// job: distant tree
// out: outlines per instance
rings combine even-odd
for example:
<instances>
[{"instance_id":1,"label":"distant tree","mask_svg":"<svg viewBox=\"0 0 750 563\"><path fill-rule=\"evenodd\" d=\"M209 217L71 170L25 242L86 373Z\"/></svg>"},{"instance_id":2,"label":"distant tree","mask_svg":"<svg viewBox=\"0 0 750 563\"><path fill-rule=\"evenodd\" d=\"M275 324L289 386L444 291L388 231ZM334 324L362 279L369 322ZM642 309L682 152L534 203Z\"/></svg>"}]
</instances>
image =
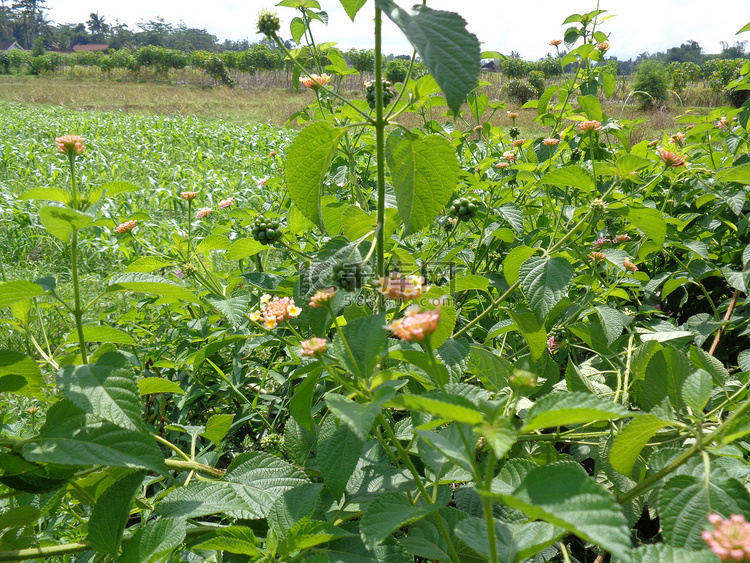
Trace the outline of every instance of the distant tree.
<instances>
[{"instance_id":1,"label":"distant tree","mask_svg":"<svg viewBox=\"0 0 750 563\"><path fill-rule=\"evenodd\" d=\"M91 12L89 20L85 23L92 35L99 41L103 40L104 36L110 32L110 26L105 21L104 16L100 16L97 10L96 14Z\"/></svg>"},{"instance_id":2,"label":"distant tree","mask_svg":"<svg viewBox=\"0 0 750 563\"><path fill-rule=\"evenodd\" d=\"M697 64L701 64L703 61L702 48L698 42L693 40L689 40L678 47L673 47L667 50L664 58L666 62L675 62L682 63L689 62Z\"/></svg>"},{"instance_id":3,"label":"distant tree","mask_svg":"<svg viewBox=\"0 0 750 563\"><path fill-rule=\"evenodd\" d=\"M661 62L654 60L645 60L639 65L634 77L633 89L642 109L657 107L663 105L667 98L668 89L670 81L669 75L665 67Z\"/></svg>"},{"instance_id":4,"label":"distant tree","mask_svg":"<svg viewBox=\"0 0 750 563\"><path fill-rule=\"evenodd\" d=\"M12 5L12 9L17 16L18 31L15 35L25 48L31 48L36 37L40 34L42 25L45 21L43 17L43 12L45 9L46 0L16 0Z\"/></svg>"},{"instance_id":5,"label":"distant tree","mask_svg":"<svg viewBox=\"0 0 750 563\"><path fill-rule=\"evenodd\" d=\"M749 41L737 41L733 46L729 46L727 42L723 41L721 42L722 50L718 58L725 59L735 59L744 58L747 56L746 47Z\"/></svg>"}]
</instances>

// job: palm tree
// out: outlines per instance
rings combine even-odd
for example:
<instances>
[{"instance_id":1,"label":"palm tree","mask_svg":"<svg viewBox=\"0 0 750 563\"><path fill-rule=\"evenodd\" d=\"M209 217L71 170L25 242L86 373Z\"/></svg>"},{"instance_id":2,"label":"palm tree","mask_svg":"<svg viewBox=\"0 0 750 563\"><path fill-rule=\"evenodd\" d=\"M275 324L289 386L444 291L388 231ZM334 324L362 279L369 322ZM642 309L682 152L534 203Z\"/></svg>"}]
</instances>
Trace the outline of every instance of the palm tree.
<instances>
[{"instance_id":1,"label":"palm tree","mask_svg":"<svg viewBox=\"0 0 750 563\"><path fill-rule=\"evenodd\" d=\"M92 35L100 35L108 33L110 27L105 21L105 16L99 16L98 11L95 13L91 13L89 19L86 23Z\"/></svg>"}]
</instances>

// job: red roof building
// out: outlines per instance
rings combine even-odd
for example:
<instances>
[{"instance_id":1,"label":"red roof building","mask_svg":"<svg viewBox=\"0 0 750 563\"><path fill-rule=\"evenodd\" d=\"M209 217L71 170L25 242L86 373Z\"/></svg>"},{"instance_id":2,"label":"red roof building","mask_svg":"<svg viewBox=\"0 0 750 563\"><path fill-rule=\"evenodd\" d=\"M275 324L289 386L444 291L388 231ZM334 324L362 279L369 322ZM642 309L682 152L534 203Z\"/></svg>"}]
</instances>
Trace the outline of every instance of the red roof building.
<instances>
[{"instance_id":1,"label":"red roof building","mask_svg":"<svg viewBox=\"0 0 750 563\"><path fill-rule=\"evenodd\" d=\"M86 44L84 45L76 45L72 47L73 52L78 52L82 51L89 52L101 51L105 51L109 49L109 44Z\"/></svg>"}]
</instances>

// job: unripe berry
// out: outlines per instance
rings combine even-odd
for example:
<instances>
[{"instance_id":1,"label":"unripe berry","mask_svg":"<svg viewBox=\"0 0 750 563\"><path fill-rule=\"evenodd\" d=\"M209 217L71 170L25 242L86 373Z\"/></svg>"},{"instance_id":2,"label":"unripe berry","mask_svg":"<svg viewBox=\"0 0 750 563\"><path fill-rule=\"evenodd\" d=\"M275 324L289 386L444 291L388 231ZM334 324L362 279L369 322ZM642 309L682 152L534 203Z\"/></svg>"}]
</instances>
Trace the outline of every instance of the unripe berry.
<instances>
[{"instance_id":1,"label":"unripe berry","mask_svg":"<svg viewBox=\"0 0 750 563\"><path fill-rule=\"evenodd\" d=\"M258 32L269 37L270 37L280 30L280 21L277 15L265 10L263 10L259 15L257 26Z\"/></svg>"}]
</instances>

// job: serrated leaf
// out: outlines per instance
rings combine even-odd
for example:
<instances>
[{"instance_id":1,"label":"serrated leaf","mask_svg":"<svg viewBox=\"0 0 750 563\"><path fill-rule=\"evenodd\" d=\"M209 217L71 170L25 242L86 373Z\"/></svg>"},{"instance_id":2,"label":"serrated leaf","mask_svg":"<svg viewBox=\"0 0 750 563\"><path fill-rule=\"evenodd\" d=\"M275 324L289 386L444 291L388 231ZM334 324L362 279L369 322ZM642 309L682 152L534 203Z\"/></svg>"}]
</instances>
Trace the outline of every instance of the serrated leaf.
<instances>
[{"instance_id":1,"label":"serrated leaf","mask_svg":"<svg viewBox=\"0 0 750 563\"><path fill-rule=\"evenodd\" d=\"M618 559L625 559L632 548L628 523L620 507L609 492L587 475L586 471L576 463L565 462L538 467L529 472L512 494L496 494L484 493L498 499L510 507L521 511L532 520L543 520L567 530L583 539L591 542L609 551Z\"/></svg>"},{"instance_id":2,"label":"serrated leaf","mask_svg":"<svg viewBox=\"0 0 750 563\"><path fill-rule=\"evenodd\" d=\"M140 292L178 299L184 301L199 304L201 303L200 299L190 291L180 286L162 278L148 274L135 272L118 275L109 280L109 284L106 290L107 292L126 291L131 291Z\"/></svg>"},{"instance_id":3,"label":"serrated leaf","mask_svg":"<svg viewBox=\"0 0 750 563\"><path fill-rule=\"evenodd\" d=\"M626 425L616 436L610 450L609 459L610 463L614 469L625 476L630 477L634 466L643 448L656 433L663 428L670 425L669 421L665 421L652 414L646 414L635 418Z\"/></svg>"},{"instance_id":4,"label":"serrated leaf","mask_svg":"<svg viewBox=\"0 0 750 563\"><path fill-rule=\"evenodd\" d=\"M524 217L522 208L514 203L505 203L494 210L497 214L507 222L513 229L517 235L522 236L524 233L524 222L523 224Z\"/></svg>"},{"instance_id":5,"label":"serrated leaf","mask_svg":"<svg viewBox=\"0 0 750 563\"><path fill-rule=\"evenodd\" d=\"M364 445L346 425L342 425L328 438L319 443L318 454L319 463L324 482L333 497L338 501L344 493L348 481L355 469Z\"/></svg>"},{"instance_id":6,"label":"serrated leaf","mask_svg":"<svg viewBox=\"0 0 750 563\"><path fill-rule=\"evenodd\" d=\"M207 236L199 242L195 249L195 251L199 253L217 250L228 250L230 247L230 241L225 235L212 234Z\"/></svg>"},{"instance_id":7,"label":"serrated leaf","mask_svg":"<svg viewBox=\"0 0 750 563\"><path fill-rule=\"evenodd\" d=\"M141 191L140 187L130 182L120 180L103 183L99 188L104 191L105 191L107 196L112 196L124 193L132 193Z\"/></svg>"},{"instance_id":8,"label":"serrated leaf","mask_svg":"<svg viewBox=\"0 0 750 563\"><path fill-rule=\"evenodd\" d=\"M274 503L268 516L268 524L283 536L295 524L299 521L312 515L315 510L319 497L323 487L323 483L312 483L314 484L301 485L283 493Z\"/></svg>"},{"instance_id":9,"label":"serrated leaf","mask_svg":"<svg viewBox=\"0 0 750 563\"><path fill-rule=\"evenodd\" d=\"M228 260L241 260L257 254L265 248L263 244L251 238L240 238L232 241L225 255Z\"/></svg>"},{"instance_id":10,"label":"serrated leaf","mask_svg":"<svg viewBox=\"0 0 750 563\"><path fill-rule=\"evenodd\" d=\"M158 393L176 393L184 395L186 392L175 382L159 377L148 377L137 380L137 383L139 391L139 395L143 396L144 395Z\"/></svg>"},{"instance_id":11,"label":"serrated leaf","mask_svg":"<svg viewBox=\"0 0 750 563\"><path fill-rule=\"evenodd\" d=\"M363 316L356 319L341 328L341 333L336 335L333 341L332 350L338 359L354 374L359 378L366 379L372 374L380 358L381 353L387 341L387 334L385 328L385 314ZM345 338L348 348L344 343Z\"/></svg>"},{"instance_id":12,"label":"serrated leaf","mask_svg":"<svg viewBox=\"0 0 750 563\"><path fill-rule=\"evenodd\" d=\"M190 545L191 549L225 551L231 553L253 557L257 555L260 542L251 529L247 527L239 526L227 526L227 527L211 532L200 537L198 541Z\"/></svg>"},{"instance_id":13,"label":"serrated leaf","mask_svg":"<svg viewBox=\"0 0 750 563\"><path fill-rule=\"evenodd\" d=\"M206 424L206 430L200 434L202 436L212 441L218 446L230 429L235 415L225 414L217 414L210 417Z\"/></svg>"},{"instance_id":14,"label":"serrated leaf","mask_svg":"<svg viewBox=\"0 0 750 563\"><path fill-rule=\"evenodd\" d=\"M405 235L411 234L430 224L447 203L456 186L458 179L459 164L455 151L448 140L438 135L429 135L422 138L397 128L386 139L386 158L395 192L399 215L405 227Z\"/></svg>"},{"instance_id":15,"label":"serrated leaf","mask_svg":"<svg viewBox=\"0 0 750 563\"><path fill-rule=\"evenodd\" d=\"M525 295L530 306L539 321L543 322L547 315L566 294L570 284L576 272L566 258L558 257L553 258L542 256L528 258L520 268L519 279Z\"/></svg>"},{"instance_id":16,"label":"serrated leaf","mask_svg":"<svg viewBox=\"0 0 750 563\"><path fill-rule=\"evenodd\" d=\"M45 206L39 210L39 217L45 229L51 234L64 242L68 242L72 233L84 228L93 221L93 217L79 211L67 207Z\"/></svg>"},{"instance_id":17,"label":"serrated leaf","mask_svg":"<svg viewBox=\"0 0 750 563\"><path fill-rule=\"evenodd\" d=\"M479 424L482 420L482 415L471 402L461 397L440 392L433 392L423 395L399 394L390 401L387 406L397 408L429 414L448 420L472 425Z\"/></svg>"},{"instance_id":18,"label":"serrated leaf","mask_svg":"<svg viewBox=\"0 0 750 563\"><path fill-rule=\"evenodd\" d=\"M596 188L594 180L591 175L586 172L582 168L570 166L555 169L543 176L541 180L541 184L548 184L565 187L573 187L581 190L585 192L591 192Z\"/></svg>"},{"instance_id":19,"label":"serrated leaf","mask_svg":"<svg viewBox=\"0 0 750 563\"><path fill-rule=\"evenodd\" d=\"M0 349L0 392L18 394L30 397L35 397L41 400L45 397L43 391L47 386L36 362L31 358L13 350Z\"/></svg>"},{"instance_id":20,"label":"serrated leaf","mask_svg":"<svg viewBox=\"0 0 750 563\"><path fill-rule=\"evenodd\" d=\"M437 510L440 505L436 503L431 505L415 506L404 496L398 493L387 493L380 496L368 504L367 508L360 522L360 532L366 546L372 549L399 528L410 524Z\"/></svg>"},{"instance_id":21,"label":"serrated leaf","mask_svg":"<svg viewBox=\"0 0 750 563\"><path fill-rule=\"evenodd\" d=\"M244 511L251 509L242 497L233 483L221 482L195 482L186 487L180 487L168 492L158 505L156 512L169 519L183 519L220 513Z\"/></svg>"},{"instance_id":22,"label":"serrated leaf","mask_svg":"<svg viewBox=\"0 0 750 563\"><path fill-rule=\"evenodd\" d=\"M40 517L40 511L37 507L29 505L21 505L16 507L12 507L0 516L0 530L5 530L9 528L20 528L34 523Z\"/></svg>"},{"instance_id":23,"label":"serrated leaf","mask_svg":"<svg viewBox=\"0 0 750 563\"><path fill-rule=\"evenodd\" d=\"M699 478L692 475L676 475L667 481L659 492L658 507L664 538L669 545L691 549L700 549L706 545L700 533L707 528L707 516L713 512L728 518L731 514L739 514L750 518L750 496L741 482L735 479L729 479L707 483L703 477Z\"/></svg>"},{"instance_id":24,"label":"serrated leaf","mask_svg":"<svg viewBox=\"0 0 750 563\"><path fill-rule=\"evenodd\" d=\"M340 0L341 3L350 19L354 21L356 15L359 10L365 5L367 0Z\"/></svg>"},{"instance_id":25,"label":"serrated leaf","mask_svg":"<svg viewBox=\"0 0 750 563\"><path fill-rule=\"evenodd\" d=\"M532 359L538 360L547 352L547 334L543 325L534 313L527 310L518 312L512 311L508 311L508 315L512 320L528 345L531 353Z\"/></svg>"},{"instance_id":26,"label":"serrated leaf","mask_svg":"<svg viewBox=\"0 0 750 563\"><path fill-rule=\"evenodd\" d=\"M100 357L95 364L63 366L57 373L56 380L63 396L83 411L94 415L103 420L107 420L120 427L137 431L141 426L141 405L134 372L128 361L122 354L115 352L107 352Z\"/></svg>"},{"instance_id":27,"label":"serrated leaf","mask_svg":"<svg viewBox=\"0 0 750 563\"><path fill-rule=\"evenodd\" d=\"M466 21L456 13L436 10L423 6L415 6L410 13L400 8L391 0L376 0L376 6L399 27L420 55L429 72L439 84L452 111L457 115L460 107L469 93L476 85L480 69L480 46L477 37L466 30Z\"/></svg>"},{"instance_id":28,"label":"serrated leaf","mask_svg":"<svg viewBox=\"0 0 750 563\"><path fill-rule=\"evenodd\" d=\"M471 373L475 374L479 377L486 389L497 392L508 385L508 379L512 370L512 365L509 361L504 359L487 349L475 345L471 347L471 354L467 370Z\"/></svg>"},{"instance_id":29,"label":"serrated leaf","mask_svg":"<svg viewBox=\"0 0 750 563\"><path fill-rule=\"evenodd\" d=\"M319 371L309 375L296 389L289 402L289 411L292 416L299 424L310 432L314 432L314 424L311 410L313 397L320 374Z\"/></svg>"},{"instance_id":30,"label":"serrated leaf","mask_svg":"<svg viewBox=\"0 0 750 563\"><path fill-rule=\"evenodd\" d=\"M117 557L119 553L124 530L129 518L131 506L145 476L145 472L139 471L128 475L120 479L105 490L97 500L92 512L88 525L88 539L93 549L98 552Z\"/></svg>"},{"instance_id":31,"label":"serrated leaf","mask_svg":"<svg viewBox=\"0 0 750 563\"><path fill-rule=\"evenodd\" d=\"M578 96L577 100L580 106L588 118L588 119L602 122L604 120L601 103L597 97L593 95L585 95L583 96Z\"/></svg>"},{"instance_id":32,"label":"serrated leaf","mask_svg":"<svg viewBox=\"0 0 750 563\"><path fill-rule=\"evenodd\" d=\"M329 123L324 121L316 121L305 126L297 135L288 148L285 165L286 170L285 179L293 202L300 211L310 220L319 226L323 223L320 214L320 201L322 194L322 187L340 139L345 133L347 129L337 129Z\"/></svg>"},{"instance_id":33,"label":"serrated leaf","mask_svg":"<svg viewBox=\"0 0 750 563\"><path fill-rule=\"evenodd\" d=\"M17 198L20 200L39 200L54 201L69 205L72 201L72 194L67 190L60 188L50 188L33 188L25 191Z\"/></svg>"},{"instance_id":34,"label":"serrated leaf","mask_svg":"<svg viewBox=\"0 0 750 563\"><path fill-rule=\"evenodd\" d=\"M245 314L249 305L251 298L251 293L244 291L240 291L231 296L225 298L212 295L206 296L206 301L215 307L231 322L233 326L238 327L246 322Z\"/></svg>"},{"instance_id":35,"label":"serrated leaf","mask_svg":"<svg viewBox=\"0 0 750 563\"><path fill-rule=\"evenodd\" d=\"M515 284L518 280L521 267L525 261L535 254L536 250L533 248L526 246L520 246L512 249L506 256L503 262L503 273L508 284L511 285Z\"/></svg>"},{"instance_id":36,"label":"serrated leaf","mask_svg":"<svg viewBox=\"0 0 750 563\"><path fill-rule=\"evenodd\" d=\"M710 399L713 388L713 381L711 376L706 370L698 369L686 378L682 385L682 398L685 404L692 409L694 415L700 415Z\"/></svg>"},{"instance_id":37,"label":"serrated leaf","mask_svg":"<svg viewBox=\"0 0 750 563\"><path fill-rule=\"evenodd\" d=\"M125 271L126 272L135 272L150 273L156 270L170 265L172 262L157 257L145 256L138 259L129 264Z\"/></svg>"},{"instance_id":38,"label":"serrated leaf","mask_svg":"<svg viewBox=\"0 0 750 563\"><path fill-rule=\"evenodd\" d=\"M472 461L467 452L467 447L458 431L458 428L454 423L438 432L433 432L419 429L415 429L414 433L418 435L424 442L428 444L442 456L447 460L457 465L468 473L469 475L472 469ZM438 475L442 469L440 467L443 462L430 466ZM428 460L429 458L423 453L423 459Z\"/></svg>"},{"instance_id":39,"label":"serrated leaf","mask_svg":"<svg viewBox=\"0 0 750 563\"><path fill-rule=\"evenodd\" d=\"M545 522L532 522L517 524L511 524L495 520L495 537L498 560L509 563L519 563L527 560L534 555L560 539L567 531ZM490 557L489 542L487 531L486 522L480 518L473 517L462 520L456 528L456 535L478 553L488 558Z\"/></svg>"},{"instance_id":40,"label":"serrated leaf","mask_svg":"<svg viewBox=\"0 0 750 563\"><path fill-rule=\"evenodd\" d=\"M47 413L47 418L39 435L23 447L24 456L27 460L65 465L105 465L147 469L162 474L166 472L163 455L150 435L121 428L107 421L96 420L92 415L88 415L69 401L63 400L54 404Z\"/></svg>"},{"instance_id":41,"label":"serrated leaf","mask_svg":"<svg viewBox=\"0 0 750 563\"><path fill-rule=\"evenodd\" d=\"M615 420L632 416L636 414L623 406L599 396L581 392L568 392L547 395L536 402L528 411L522 432L530 432L536 430L574 424L582 424L602 420Z\"/></svg>"},{"instance_id":42,"label":"serrated leaf","mask_svg":"<svg viewBox=\"0 0 750 563\"><path fill-rule=\"evenodd\" d=\"M134 345L135 341L126 331L103 325L85 325L83 328L83 334L86 342L95 342L110 343L130 345ZM71 332L66 341L69 342L78 342L78 332Z\"/></svg>"},{"instance_id":43,"label":"serrated leaf","mask_svg":"<svg viewBox=\"0 0 750 563\"><path fill-rule=\"evenodd\" d=\"M664 544L653 544L651 545L643 545L639 547L632 552L632 557L627 561L630 563L719 563L720 559L711 551L707 548L701 551L695 551L674 547Z\"/></svg>"},{"instance_id":44,"label":"serrated leaf","mask_svg":"<svg viewBox=\"0 0 750 563\"><path fill-rule=\"evenodd\" d=\"M40 284L32 282L19 280L10 282L0 283L0 308L8 306L20 301L42 295L46 292L45 288Z\"/></svg>"},{"instance_id":45,"label":"serrated leaf","mask_svg":"<svg viewBox=\"0 0 750 563\"><path fill-rule=\"evenodd\" d=\"M637 206L630 206L612 210L624 217L659 246L663 246L666 237L667 227L662 213L655 209L649 207Z\"/></svg>"},{"instance_id":46,"label":"serrated leaf","mask_svg":"<svg viewBox=\"0 0 750 563\"><path fill-rule=\"evenodd\" d=\"M395 395L395 389L388 387L375 400L368 403L358 403L342 395L328 393L325 398L326 405L336 417L345 423L360 440L366 441L373 423L381 412L385 403Z\"/></svg>"},{"instance_id":47,"label":"serrated leaf","mask_svg":"<svg viewBox=\"0 0 750 563\"><path fill-rule=\"evenodd\" d=\"M277 551L277 555L282 557L298 551L303 550L339 539L354 536L352 533L342 528L326 522L312 520L305 518L298 522L288 530L287 534L279 544Z\"/></svg>"}]
</instances>

